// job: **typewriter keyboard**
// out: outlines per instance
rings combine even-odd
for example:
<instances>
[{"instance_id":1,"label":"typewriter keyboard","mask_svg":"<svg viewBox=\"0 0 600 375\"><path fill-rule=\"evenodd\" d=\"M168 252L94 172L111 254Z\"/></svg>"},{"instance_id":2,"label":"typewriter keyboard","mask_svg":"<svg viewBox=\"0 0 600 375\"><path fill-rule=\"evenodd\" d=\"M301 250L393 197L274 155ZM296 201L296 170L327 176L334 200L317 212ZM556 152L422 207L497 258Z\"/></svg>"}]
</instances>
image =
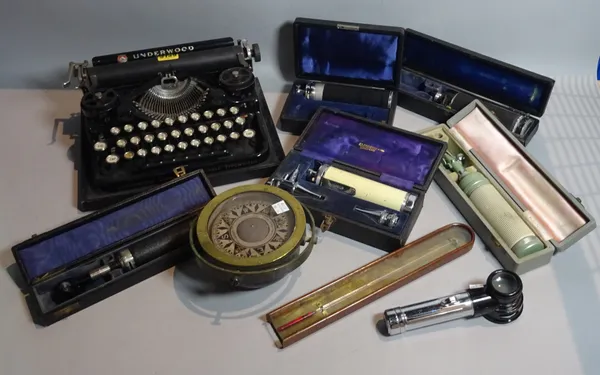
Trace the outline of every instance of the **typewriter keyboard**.
<instances>
[{"instance_id":1,"label":"typewriter keyboard","mask_svg":"<svg viewBox=\"0 0 600 375\"><path fill-rule=\"evenodd\" d=\"M248 103L216 107L172 118L168 117L162 121L156 120L120 121L101 132L89 130L90 137L89 142L93 150L93 167L97 168L96 181L99 185L110 185L128 180L135 180L137 174L141 178L151 178L150 174L158 178L162 175L172 175L172 169L181 165L197 165L202 168L209 168L211 164L220 165L224 163L247 160L258 157L262 153L260 136L255 119L256 114Z\"/></svg>"}]
</instances>

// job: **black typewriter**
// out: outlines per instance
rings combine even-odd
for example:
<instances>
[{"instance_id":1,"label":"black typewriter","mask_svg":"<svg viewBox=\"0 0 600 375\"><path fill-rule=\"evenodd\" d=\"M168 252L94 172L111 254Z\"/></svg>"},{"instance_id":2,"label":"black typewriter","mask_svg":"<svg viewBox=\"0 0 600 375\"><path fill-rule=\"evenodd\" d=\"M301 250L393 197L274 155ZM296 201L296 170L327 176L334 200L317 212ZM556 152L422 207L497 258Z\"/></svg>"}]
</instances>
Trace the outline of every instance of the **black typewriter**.
<instances>
[{"instance_id":1,"label":"black typewriter","mask_svg":"<svg viewBox=\"0 0 600 375\"><path fill-rule=\"evenodd\" d=\"M69 81L64 84L67 88L75 78L83 94L81 101L81 130L77 139L79 156L78 171L79 209L83 211L98 209L173 178L181 171L203 169L214 186L267 176L272 173L283 158L284 154L260 85L253 72L253 62L261 61L259 46L242 40L235 41L231 38L219 39L95 57L90 66L87 61L69 64Z\"/></svg>"}]
</instances>

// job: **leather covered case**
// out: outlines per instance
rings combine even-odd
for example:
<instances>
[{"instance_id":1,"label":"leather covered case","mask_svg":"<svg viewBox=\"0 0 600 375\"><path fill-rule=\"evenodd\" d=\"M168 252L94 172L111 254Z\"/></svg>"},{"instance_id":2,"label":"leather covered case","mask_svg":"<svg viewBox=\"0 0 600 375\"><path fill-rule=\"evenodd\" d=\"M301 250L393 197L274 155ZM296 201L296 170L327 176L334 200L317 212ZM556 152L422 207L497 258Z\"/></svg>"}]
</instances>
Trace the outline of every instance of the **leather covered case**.
<instances>
[{"instance_id":1,"label":"leather covered case","mask_svg":"<svg viewBox=\"0 0 600 375\"><path fill-rule=\"evenodd\" d=\"M278 124L279 129L296 135L300 135L319 107L324 106L341 110L384 124L392 125L397 105L397 91L400 74L399 63L402 52L402 28L303 18L296 18L292 26L293 30L294 71L296 77L282 110ZM314 90L305 89L312 84L316 84ZM321 90L324 84L325 92Z\"/></svg>"},{"instance_id":2,"label":"leather covered case","mask_svg":"<svg viewBox=\"0 0 600 375\"><path fill-rule=\"evenodd\" d=\"M296 198L310 209L322 231L329 231L386 251L394 251L405 244L422 210L424 198L446 148L446 143L404 130L392 127L332 108L321 107L317 111L291 151L267 182L294 192ZM371 212L385 212L391 216L376 215ZM302 191L307 188L312 194Z\"/></svg>"},{"instance_id":3,"label":"leather covered case","mask_svg":"<svg viewBox=\"0 0 600 375\"><path fill-rule=\"evenodd\" d=\"M22 277L26 284L23 293L34 322L45 327L101 301L150 277L169 268L191 255L188 244L190 225L201 209L215 194L202 170L197 170L115 205L88 215L31 238L14 246L12 251Z\"/></svg>"}]
</instances>

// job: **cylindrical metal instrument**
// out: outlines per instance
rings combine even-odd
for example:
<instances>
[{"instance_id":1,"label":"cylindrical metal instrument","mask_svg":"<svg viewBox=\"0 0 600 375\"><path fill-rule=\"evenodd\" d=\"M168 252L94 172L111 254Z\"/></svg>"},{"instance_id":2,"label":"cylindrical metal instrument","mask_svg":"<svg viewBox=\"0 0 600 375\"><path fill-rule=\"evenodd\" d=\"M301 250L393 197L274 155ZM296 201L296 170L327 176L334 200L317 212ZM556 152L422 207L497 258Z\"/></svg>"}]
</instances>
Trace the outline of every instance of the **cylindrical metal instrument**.
<instances>
[{"instance_id":1,"label":"cylindrical metal instrument","mask_svg":"<svg viewBox=\"0 0 600 375\"><path fill-rule=\"evenodd\" d=\"M359 199L374 203L393 210L409 212L413 209L417 199L417 195L396 188L343 170L326 164L322 164L317 171L312 171L315 184L327 187L353 196Z\"/></svg>"},{"instance_id":2,"label":"cylindrical metal instrument","mask_svg":"<svg viewBox=\"0 0 600 375\"><path fill-rule=\"evenodd\" d=\"M385 108L391 108L393 97L393 92L388 90L368 88L339 84L315 82L311 82L304 85L297 85L296 92L303 95L308 99L313 100L318 100L331 101L370 106Z\"/></svg>"},{"instance_id":3,"label":"cylindrical metal instrument","mask_svg":"<svg viewBox=\"0 0 600 375\"><path fill-rule=\"evenodd\" d=\"M523 257L544 249L545 245L534 233L524 221L486 178L481 172L467 172L459 159L448 153L444 157L444 165L449 169L457 173L459 177L459 186L473 203L477 209L497 232L507 245L519 258Z\"/></svg>"},{"instance_id":4,"label":"cylindrical metal instrument","mask_svg":"<svg viewBox=\"0 0 600 375\"><path fill-rule=\"evenodd\" d=\"M521 315L523 308L523 287L522 282L518 275L506 270L496 270L489 275L485 286L473 286L464 292L402 307L389 309L384 312L384 321L389 335L394 335L462 318L472 318L482 316L493 323L504 324L514 321Z\"/></svg>"}]
</instances>

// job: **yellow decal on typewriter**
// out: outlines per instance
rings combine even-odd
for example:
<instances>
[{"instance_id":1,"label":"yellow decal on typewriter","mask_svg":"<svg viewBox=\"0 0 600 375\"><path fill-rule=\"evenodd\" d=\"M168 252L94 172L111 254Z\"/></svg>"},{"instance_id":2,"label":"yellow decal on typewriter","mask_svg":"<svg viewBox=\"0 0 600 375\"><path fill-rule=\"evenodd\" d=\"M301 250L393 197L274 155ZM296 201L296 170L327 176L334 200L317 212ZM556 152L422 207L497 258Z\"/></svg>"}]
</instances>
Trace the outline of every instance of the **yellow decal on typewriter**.
<instances>
[{"instance_id":1,"label":"yellow decal on typewriter","mask_svg":"<svg viewBox=\"0 0 600 375\"><path fill-rule=\"evenodd\" d=\"M179 54L169 54L171 55L167 55L159 56L157 57L158 61L164 61L175 60L179 59Z\"/></svg>"},{"instance_id":2,"label":"yellow decal on typewriter","mask_svg":"<svg viewBox=\"0 0 600 375\"><path fill-rule=\"evenodd\" d=\"M380 152L384 153L386 151L382 149L374 146L373 146L360 142L359 145L360 149L372 152Z\"/></svg>"}]
</instances>

